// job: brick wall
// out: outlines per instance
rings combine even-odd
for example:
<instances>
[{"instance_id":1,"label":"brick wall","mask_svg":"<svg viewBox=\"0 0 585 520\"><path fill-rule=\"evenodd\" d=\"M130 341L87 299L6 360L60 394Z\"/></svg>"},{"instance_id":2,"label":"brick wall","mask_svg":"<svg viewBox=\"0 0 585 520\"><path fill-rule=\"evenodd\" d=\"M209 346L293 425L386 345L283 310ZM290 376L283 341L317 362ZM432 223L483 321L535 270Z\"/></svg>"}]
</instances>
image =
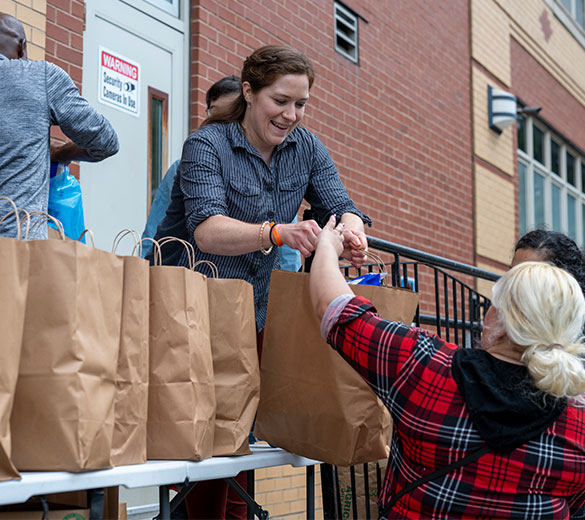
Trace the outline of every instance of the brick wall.
<instances>
[{"instance_id":1,"label":"brick wall","mask_svg":"<svg viewBox=\"0 0 585 520\"><path fill-rule=\"evenodd\" d=\"M65 70L81 90L82 73L84 14L84 6L82 0L47 0L46 43L46 59L56 64Z\"/></svg>"},{"instance_id":2,"label":"brick wall","mask_svg":"<svg viewBox=\"0 0 585 520\"><path fill-rule=\"evenodd\" d=\"M585 106L581 103L551 74L538 63L522 46L512 39L511 44L512 66L512 86L515 94L530 106L539 106L543 108L538 115L551 124L558 131L563 134L583 150L585 150L585 128L582 123L585 119ZM585 49L581 58L585 58Z\"/></svg>"},{"instance_id":3,"label":"brick wall","mask_svg":"<svg viewBox=\"0 0 585 520\"><path fill-rule=\"evenodd\" d=\"M28 58L35 60L42 60L45 56L45 21L47 5L47 0L0 0L0 11L15 17L23 23L28 43Z\"/></svg>"},{"instance_id":4,"label":"brick wall","mask_svg":"<svg viewBox=\"0 0 585 520\"><path fill-rule=\"evenodd\" d=\"M211 83L225 75L239 72L244 57L262 44L285 42L305 51L314 62L317 75L304 125L318 134L329 150L351 195L359 206L375 220L372 235L467 262L473 263L472 189L468 2L461 0L429 4L425 2L396 2L387 7L375 0L345 2L370 22L359 21L361 65L357 66L333 51L333 3L304 0L234 2L227 0L199 0L192 10L192 128L198 127L204 112L204 93Z\"/></svg>"}]
</instances>

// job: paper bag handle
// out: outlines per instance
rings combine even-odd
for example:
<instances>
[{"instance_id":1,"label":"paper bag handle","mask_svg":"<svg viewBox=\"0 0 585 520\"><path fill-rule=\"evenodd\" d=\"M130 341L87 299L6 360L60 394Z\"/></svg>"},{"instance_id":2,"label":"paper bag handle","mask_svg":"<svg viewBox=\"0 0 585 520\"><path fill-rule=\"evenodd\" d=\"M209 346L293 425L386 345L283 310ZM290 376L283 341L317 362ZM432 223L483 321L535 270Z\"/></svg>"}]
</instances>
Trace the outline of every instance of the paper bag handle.
<instances>
[{"instance_id":1,"label":"paper bag handle","mask_svg":"<svg viewBox=\"0 0 585 520\"><path fill-rule=\"evenodd\" d=\"M89 229L85 229L80 235L77 240L79 242L86 234L90 237L91 241L93 247L95 247L95 240L93 232Z\"/></svg>"},{"instance_id":2,"label":"paper bag handle","mask_svg":"<svg viewBox=\"0 0 585 520\"><path fill-rule=\"evenodd\" d=\"M200 265L207 265L211 271L212 273L212 278L219 278L218 268L217 267L213 262L206 260L199 260L193 265L193 269L194 269Z\"/></svg>"},{"instance_id":3,"label":"paper bag handle","mask_svg":"<svg viewBox=\"0 0 585 520\"><path fill-rule=\"evenodd\" d=\"M22 240L22 224L26 219L26 231L25 235L27 236L29 231L30 225L30 214L25 209L21 209L17 208L13 200L7 197L0 196L0 200L6 200L13 206L13 210L4 215L0 220L0 224L8 217L13 214L15 215L17 234L17 240ZM21 222L18 212L24 213L24 218Z\"/></svg>"},{"instance_id":4,"label":"paper bag handle","mask_svg":"<svg viewBox=\"0 0 585 520\"><path fill-rule=\"evenodd\" d=\"M189 242L179 238L171 236L167 236L162 238L158 240L158 244L162 247L166 243L175 241L180 243L184 245L184 246L187 251L189 263L188 269L192 270L194 269L195 257L195 252L193 246Z\"/></svg>"},{"instance_id":5,"label":"paper bag handle","mask_svg":"<svg viewBox=\"0 0 585 520\"><path fill-rule=\"evenodd\" d=\"M378 268L379 274L385 276L380 276L380 282L381 286L386 287L388 286L388 273L387 268L383 260L377 254L370 250L363 251L367 256L367 257L371 259L376 263Z\"/></svg>"},{"instance_id":6,"label":"paper bag handle","mask_svg":"<svg viewBox=\"0 0 585 520\"><path fill-rule=\"evenodd\" d=\"M137 250L140 251L140 257L142 254L142 242L151 242L153 245L153 262L154 266L158 266L162 265L162 257L159 242L150 237L146 237L138 240L133 249L130 256L134 256L136 254ZM132 230L127 230L137 235L138 236L136 232Z\"/></svg>"},{"instance_id":7,"label":"paper bag handle","mask_svg":"<svg viewBox=\"0 0 585 520\"><path fill-rule=\"evenodd\" d=\"M34 216L40 216L41 218L37 219L32 226L28 229L26 234L24 238L28 239L29 232L35 232L38 227L43 224L49 221L49 220L53 222L57 228L58 233L61 240L65 240L66 238L62 224L59 220L45 212L41 211L34 211L29 213L29 218L32 218Z\"/></svg>"},{"instance_id":8,"label":"paper bag handle","mask_svg":"<svg viewBox=\"0 0 585 520\"><path fill-rule=\"evenodd\" d=\"M137 231L130 229L124 229L119 232L114 239L111 252L115 254L118 247L122 239L128 235L131 235L134 240L134 247L132 253L133 255L138 249L138 256L142 256L142 244L141 239Z\"/></svg>"}]
</instances>

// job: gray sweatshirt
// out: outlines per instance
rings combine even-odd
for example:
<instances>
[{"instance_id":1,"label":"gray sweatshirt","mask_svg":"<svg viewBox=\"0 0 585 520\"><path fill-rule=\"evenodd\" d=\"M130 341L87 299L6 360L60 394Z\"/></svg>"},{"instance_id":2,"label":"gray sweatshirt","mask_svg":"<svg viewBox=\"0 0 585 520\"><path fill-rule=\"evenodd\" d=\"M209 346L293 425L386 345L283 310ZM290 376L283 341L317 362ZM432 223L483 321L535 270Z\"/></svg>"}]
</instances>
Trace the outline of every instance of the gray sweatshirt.
<instances>
[{"instance_id":1,"label":"gray sweatshirt","mask_svg":"<svg viewBox=\"0 0 585 520\"><path fill-rule=\"evenodd\" d=\"M0 53L0 196L12 198L17 207L32 211L38 210L47 211L48 201L50 161L50 125L58 125L66 136L80 147L86 149L94 160L101 160L116 153L119 147L117 135L110 123L83 98L67 73L54 64L44 61L10 60ZM16 237L14 218L9 218L0 224L0 236ZM0 220L12 208L6 200L0 200ZM43 224L32 238L47 238L47 227Z\"/></svg>"}]
</instances>

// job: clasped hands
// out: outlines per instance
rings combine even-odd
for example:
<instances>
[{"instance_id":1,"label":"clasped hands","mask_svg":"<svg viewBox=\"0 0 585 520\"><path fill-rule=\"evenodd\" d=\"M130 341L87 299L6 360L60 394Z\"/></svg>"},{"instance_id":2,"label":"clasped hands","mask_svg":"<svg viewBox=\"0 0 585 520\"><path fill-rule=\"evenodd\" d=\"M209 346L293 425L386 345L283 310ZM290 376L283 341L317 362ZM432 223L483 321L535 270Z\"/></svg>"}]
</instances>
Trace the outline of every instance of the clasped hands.
<instances>
[{"instance_id":1,"label":"clasped hands","mask_svg":"<svg viewBox=\"0 0 585 520\"><path fill-rule=\"evenodd\" d=\"M349 229L343 222L336 226L336 218L333 214L325 227L321 229L315 220L308 220L295 223L279 225L278 232L283 242L291 248L299 250L304 257L308 257L313 253L318 243L324 241L331 244L335 249L338 255L351 262L354 267L360 267L364 262L366 257L367 241L364 231Z\"/></svg>"}]
</instances>

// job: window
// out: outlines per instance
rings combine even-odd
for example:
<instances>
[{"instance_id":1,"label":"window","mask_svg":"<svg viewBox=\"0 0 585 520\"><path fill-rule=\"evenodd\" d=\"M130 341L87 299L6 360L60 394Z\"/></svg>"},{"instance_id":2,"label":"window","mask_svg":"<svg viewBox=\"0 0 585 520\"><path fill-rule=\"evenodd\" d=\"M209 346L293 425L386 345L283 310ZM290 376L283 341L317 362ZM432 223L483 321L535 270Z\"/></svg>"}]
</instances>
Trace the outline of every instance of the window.
<instances>
[{"instance_id":1,"label":"window","mask_svg":"<svg viewBox=\"0 0 585 520\"><path fill-rule=\"evenodd\" d=\"M565 27L582 46L585 47L585 0L545 0L546 5L551 9L555 16Z\"/></svg>"},{"instance_id":2,"label":"window","mask_svg":"<svg viewBox=\"0 0 585 520\"><path fill-rule=\"evenodd\" d=\"M560 136L532 118L523 117L518 127L518 179L519 201L519 230L521 235L532 229L544 228L562 232L567 234L581 245L585 244L585 154L581 154Z\"/></svg>"},{"instance_id":3,"label":"window","mask_svg":"<svg viewBox=\"0 0 585 520\"><path fill-rule=\"evenodd\" d=\"M179 18L179 0L144 0L147 2L154 5L172 15Z\"/></svg>"},{"instance_id":4,"label":"window","mask_svg":"<svg viewBox=\"0 0 585 520\"><path fill-rule=\"evenodd\" d=\"M585 0L561 0L560 2L562 6L567 12L571 17L572 19L576 21L578 26L585 30L585 20L584 16L585 10Z\"/></svg>"},{"instance_id":5,"label":"window","mask_svg":"<svg viewBox=\"0 0 585 520\"><path fill-rule=\"evenodd\" d=\"M358 38L358 16L348 8L339 2L334 2L335 45L335 50L342 55L354 63L358 63L359 59Z\"/></svg>"},{"instance_id":6,"label":"window","mask_svg":"<svg viewBox=\"0 0 585 520\"><path fill-rule=\"evenodd\" d=\"M162 179L164 173L168 167L168 95L149 86L148 90L149 96L149 136L148 134L149 170L148 200L147 209L150 212L150 208Z\"/></svg>"}]
</instances>

